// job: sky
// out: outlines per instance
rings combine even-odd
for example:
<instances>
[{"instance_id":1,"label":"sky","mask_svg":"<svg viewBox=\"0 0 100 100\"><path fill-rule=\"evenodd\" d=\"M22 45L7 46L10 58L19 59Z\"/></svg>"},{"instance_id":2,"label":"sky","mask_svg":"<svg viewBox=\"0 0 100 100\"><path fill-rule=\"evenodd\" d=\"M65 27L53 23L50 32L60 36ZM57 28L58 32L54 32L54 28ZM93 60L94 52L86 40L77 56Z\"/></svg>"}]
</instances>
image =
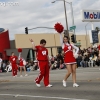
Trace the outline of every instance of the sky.
<instances>
[{"instance_id":1,"label":"sky","mask_svg":"<svg viewBox=\"0 0 100 100\"><path fill-rule=\"evenodd\" d=\"M63 0L58 0L54 3L50 3L55 0L0 0L0 28L2 28L9 29L10 39L11 40L15 39L15 34L25 34L25 27L28 27L29 29L37 27L49 27L53 28L54 26L57 22L61 23L64 27L65 30L66 28L65 15L64 11L64 7ZM89 22L82 22L81 15L80 11L83 9L98 10L100 10L100 0L65 0L68 2L72 2L73 6L74 22L76 26L76 34L84 34L86 33L85 29L85 25ZM39 28L28 31L30 32L28 33L30 34L47 33L47 34L51 33L55 33L57 32L53 29ZM67 17L68 23L68 27L71 27L72 25L71 11L70 6L67 2L66 5ZM100 27L99 22L94 22L94 27ZM87 30L90 30L91 28L91 24L90 22L87 26ZM14 4L17 3L16 5Z\"/></svg>"}]
</instances>

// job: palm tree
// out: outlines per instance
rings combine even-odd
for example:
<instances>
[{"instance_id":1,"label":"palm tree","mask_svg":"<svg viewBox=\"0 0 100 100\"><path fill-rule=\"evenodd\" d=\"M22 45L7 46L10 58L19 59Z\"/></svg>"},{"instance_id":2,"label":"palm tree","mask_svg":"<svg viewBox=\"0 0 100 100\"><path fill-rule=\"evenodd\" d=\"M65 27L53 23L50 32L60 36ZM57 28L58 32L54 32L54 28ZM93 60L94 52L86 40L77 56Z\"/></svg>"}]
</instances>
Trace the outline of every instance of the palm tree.
<instances>
[{"instance_id":1,"label":"palm tree","mask_svg":"<svg viewBox=\"0 0 100 100\"><path fill-rule=\"evenodd\" d=\"M96 27L95 30L99 32L100 30L100 28L98 27Z\"/></svg>"}]
</instances>

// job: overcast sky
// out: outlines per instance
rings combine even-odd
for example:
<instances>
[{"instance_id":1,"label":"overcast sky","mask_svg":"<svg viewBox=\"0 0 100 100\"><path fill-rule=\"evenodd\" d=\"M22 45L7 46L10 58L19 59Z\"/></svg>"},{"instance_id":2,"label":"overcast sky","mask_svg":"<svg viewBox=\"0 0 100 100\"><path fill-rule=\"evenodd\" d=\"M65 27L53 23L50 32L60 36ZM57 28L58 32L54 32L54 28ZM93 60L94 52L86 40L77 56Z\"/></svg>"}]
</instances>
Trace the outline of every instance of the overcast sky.
<instances>
[{"instance_id":1,"label":"overcast sky","mask_svg":"<svg viewBox=\"0 0 100 100\"><path fill-rule=\"evenodd\" d=\"M14 39L14 34L25 34L25 27L31 28L38 27L54 27L55 23L60 22L64 27L66 29L65 19L64 8L63 1L58 1L54 3L50 3L54 0L0 0L0 28L4 28L9 29L10 38L11 40ZM79 12L83 9L87 9L98 10L100 9L100 0L65 0L68 2L72 2L73 4L74 19L76 27L76 34L85 34L85 26L87 22L82 22L81 17L81 13ZM53 32L55 33L56 31L52 29L35 29L31 31L29 31L29 34L34 33L49 33ZM66 3L66 8L68 20L68 25L69 27L72 26L71 12L70 5ZM100 24L99 26L100 23L98 22L96 23L94 23L94 27L98 26L99 28ZM91 29L91 24L88 24L87 29ZM15 2L18 2L18 5L14 5ZM11 5L7 3L13 2L13 4ZM6 3L6 5L2 5L5 3Z\"/></svg>"}]
</instances>

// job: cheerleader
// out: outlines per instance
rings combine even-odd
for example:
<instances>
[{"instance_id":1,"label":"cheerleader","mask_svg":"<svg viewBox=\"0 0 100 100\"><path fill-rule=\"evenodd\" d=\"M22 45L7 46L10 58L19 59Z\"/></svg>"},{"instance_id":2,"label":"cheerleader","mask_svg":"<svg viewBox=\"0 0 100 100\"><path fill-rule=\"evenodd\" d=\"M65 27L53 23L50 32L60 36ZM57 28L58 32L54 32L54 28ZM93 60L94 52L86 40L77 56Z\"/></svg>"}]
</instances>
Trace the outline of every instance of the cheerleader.
<instances>
[{"instance_id":1,"label":"cheerleader","mask_svg":"<svg viewBox=\"0 0 100 100\"><path fill-rule=\"evenodd\" d=\"M68 72L66 74L64 79L63 80L63 86L66 87L66 82L69 76L72 74L73 83L73 87L79 87L79 86L76 82L76 59L75 59L78 55L78 53L79 49L75 46L72 44L70 44L69 40L70 39L66 36L65 35L63 39L61 34L60 33L60 38L62 46L62 48L64 55L64 63L66 64L67 70ZM73 51L75 48L75 52L73 55Z\"/></svg>"},{"instance_id":2,"label":"cheerleader","mask_svg":"<svg viewBox=\"0 0 100 100\"><path fill-rule=\"evenodd\" d=\"M19 59L18 57L19 62L20 72L20 77L24 77L22 75L22 69L24 69L25 76L29 76L26 74L26 67L25 69L26 61L24 59L24 57L23 59L20 52L19 54Z\"/></svg>"}]
</instances>

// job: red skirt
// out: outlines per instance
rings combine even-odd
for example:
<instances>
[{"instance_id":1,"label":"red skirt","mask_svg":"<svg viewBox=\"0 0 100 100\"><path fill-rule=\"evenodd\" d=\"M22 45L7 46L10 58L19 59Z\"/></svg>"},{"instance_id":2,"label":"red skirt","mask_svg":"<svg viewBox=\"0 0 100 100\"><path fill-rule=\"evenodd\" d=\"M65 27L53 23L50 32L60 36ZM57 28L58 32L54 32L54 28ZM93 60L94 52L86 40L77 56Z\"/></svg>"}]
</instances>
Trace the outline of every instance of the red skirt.
<instances>
[{"instance_id":1,"label":"red skirt","mask_svg":"<svg viewBox=\"0 0 100 100\"><path fill-rule=\"evenodd\" d=\"M66 64L72 64L76 63L76 60L74 56L72 51L68 51L70 52L65 53L64 62Z\"/></svg>"},{"instance_id":2,"label":"red skirt","mask_svg":"<svg viewBox=\"0 0 100 100\"><path fill-rule=\"evenodd\" d=\"M24 65L23 62L20 62L19 65L21 67L25 66Z\"/></svg>"}]
</instances>

